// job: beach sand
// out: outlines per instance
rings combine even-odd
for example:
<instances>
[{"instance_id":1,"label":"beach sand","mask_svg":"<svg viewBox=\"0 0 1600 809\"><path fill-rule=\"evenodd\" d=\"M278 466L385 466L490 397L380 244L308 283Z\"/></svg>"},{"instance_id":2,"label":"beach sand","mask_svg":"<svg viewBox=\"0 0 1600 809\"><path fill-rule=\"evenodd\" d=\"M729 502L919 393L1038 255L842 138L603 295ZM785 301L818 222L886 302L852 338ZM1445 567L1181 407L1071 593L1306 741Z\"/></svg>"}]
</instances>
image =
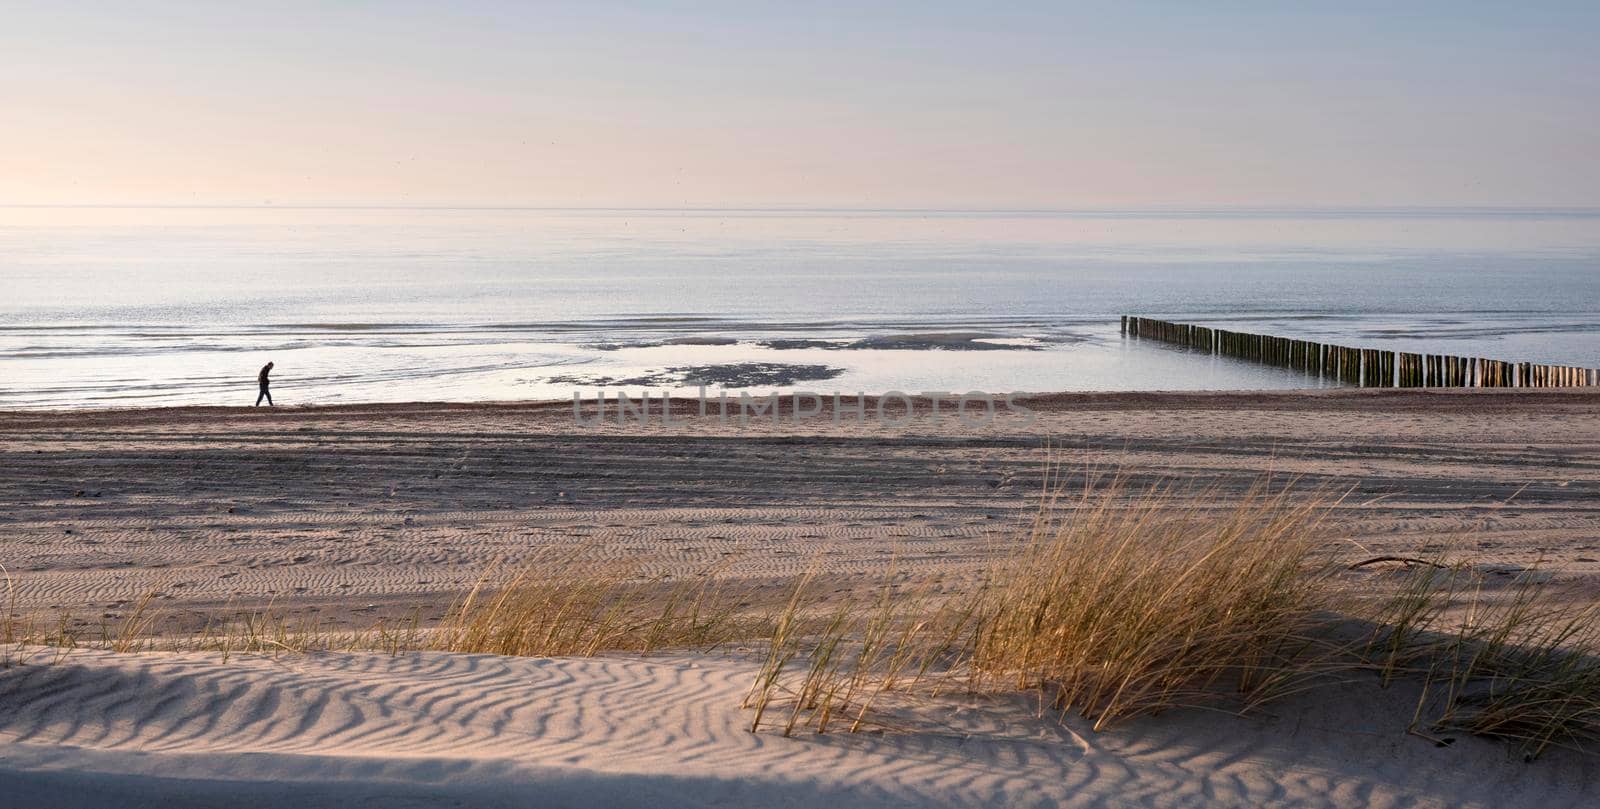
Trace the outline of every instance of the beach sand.
<instances>
[{"instance_id":1,"label":"beach sand","mask_svg":"<svg viewBox=\"0 0 1600 809\"><path fill-rule=\"evenodd\" d=\"M1181 496L1222 500L1261 482L1342 493L1330 540L1358 555L1426 555L1444 548L1508 575L1538 564L1578 598L1600 590L1600 395L1568 391L1335 391L1297 393L1081 394L1034 397L1032 423L1008 415L978 428L921 410L904 425L828 418L727 425L679 401L675 423L575 425L570 403L175 409L0 414L0 552L18 614L114 621L152 590L164 615L189 618L267 606L351 628L412 611L433 619L487 570L559 548L597 566L634 563L643 573L686 576L720 562L730 577L782 585L810 568L841 589L875 582L890 559L904 570L975 581L1033 514L1047 466L1073 486L1086 474L1190 485ZM930 706L928 720L902 732L794 737L748 733L739 700L758 666L746 649L709 654L546 660L424 653L255 656L79 651L0 672L0 792L28 806L349 805L671 805L1498 806L1580 805L1596 786L1589 760L1561 750L1525 764L1510 746L1466 738L1444 749L1404 732L1415 695L1366 689L1345 699L1283 704L1252 718L1183 711L1098 732L1040 717L1024 701Z\"/></svg>"}]
</instances>

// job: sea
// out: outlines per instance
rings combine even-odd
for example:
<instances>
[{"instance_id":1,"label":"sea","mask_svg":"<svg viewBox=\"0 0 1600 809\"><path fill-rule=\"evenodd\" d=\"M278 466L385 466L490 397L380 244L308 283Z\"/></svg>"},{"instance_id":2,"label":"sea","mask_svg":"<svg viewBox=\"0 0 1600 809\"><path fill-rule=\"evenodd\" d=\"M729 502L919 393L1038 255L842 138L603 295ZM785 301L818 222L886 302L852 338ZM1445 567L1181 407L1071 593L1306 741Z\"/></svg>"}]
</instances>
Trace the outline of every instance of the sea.
<instances>
[{"instance_id":1,"label":"sea","mask_svg":"<svg viewBox=\"0 0 1600 809\"><path fill-rule=\"evenodd\" d=\"M0 409L253 404L258 370L270 360L276 404L569 399L603 391L802 390L829 393L1295 389L1335 384L1312 376L1120 337L1117 318L1130 314L1365 347L1600 367L1600 210L1500 208L1403 209L962 211L920 210L681 210L249 206L243 207L0 207Z\"/></svg>"}]
</instances>

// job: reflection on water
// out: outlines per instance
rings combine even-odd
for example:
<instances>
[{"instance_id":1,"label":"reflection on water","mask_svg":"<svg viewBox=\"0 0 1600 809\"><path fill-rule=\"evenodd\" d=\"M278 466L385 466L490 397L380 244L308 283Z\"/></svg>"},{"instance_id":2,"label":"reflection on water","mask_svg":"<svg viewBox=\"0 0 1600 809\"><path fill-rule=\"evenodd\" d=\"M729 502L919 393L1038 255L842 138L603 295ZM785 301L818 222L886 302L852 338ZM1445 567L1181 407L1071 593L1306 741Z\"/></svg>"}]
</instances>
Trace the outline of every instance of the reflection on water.
<instances>
[{"instance_id":1,"label":"reflection on water","mask_svg":"<svg viewBox=\"0 0 1600 809\"><path fill-rule=\"evenodd\" d=\"M0 215L0 407L230 402L253 398L254 369L273 358L283 402L511 399L571 396L572 379L657 379L666 368L749 364L827 366L827 390L1075 390L1275 388L1320 384L1301 375L1118 340L1114 317L1128 313L1360 346L1580 365L1600 365L1600 215L1588 211L1050 212L540 211L301 209L13 209Z\"/></svg>"}]
</instances>

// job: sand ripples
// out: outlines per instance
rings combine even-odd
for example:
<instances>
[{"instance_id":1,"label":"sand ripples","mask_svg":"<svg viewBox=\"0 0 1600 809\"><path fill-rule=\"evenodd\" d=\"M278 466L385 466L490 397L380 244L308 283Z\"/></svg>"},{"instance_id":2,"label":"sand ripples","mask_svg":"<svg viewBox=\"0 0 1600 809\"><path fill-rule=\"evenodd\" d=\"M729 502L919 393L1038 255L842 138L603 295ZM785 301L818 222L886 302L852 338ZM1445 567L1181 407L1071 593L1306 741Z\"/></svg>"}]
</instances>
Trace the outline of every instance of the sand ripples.
<instances>
[{"instance_id":1,"label":"sand ripples","mask_svg":"<svg viewBox=\"0 0 1600 809\"><path fill-rule=\"evenodd\" d=\"M69 767L86 784L103 775L155 793L202 795L216 779L276 783L278 792L299 785L313 806L328 795L448 796L478 805L515 805L517 795L585 795L618 805L749 805L796 802L806 805L1385 806L1489 805L1509 787L1557 806L1591 785L1583 764L1557 755L1504 781L1511 763L1500 747L1473 743L1444 752L1385 726L1379 696L1329 712L1295 711L1298 721L1179 715L1137 722L1112 734L1089 734L1031 716L1025 704L1000 699L969 706L959 700L904 707L906 733L791 737L746 732L747 715L736 707L754 667L736 659L525 659L428 653L400 655L334 654L276 658L77 652L58 664L0 671L0 781L28 785ZM175 774L197 782L167 783Z\"/></svg>"}]
</instances>

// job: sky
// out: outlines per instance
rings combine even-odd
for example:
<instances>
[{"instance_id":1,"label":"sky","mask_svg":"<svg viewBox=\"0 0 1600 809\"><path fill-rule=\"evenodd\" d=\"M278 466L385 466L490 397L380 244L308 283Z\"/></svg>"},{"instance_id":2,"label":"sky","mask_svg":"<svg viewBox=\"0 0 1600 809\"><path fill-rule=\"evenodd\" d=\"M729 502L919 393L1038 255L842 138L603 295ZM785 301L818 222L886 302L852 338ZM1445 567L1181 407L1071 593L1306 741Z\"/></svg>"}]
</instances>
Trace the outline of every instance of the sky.
<instances>
[{"instance_id":1,"label":"sky","mask_svg":"<svg viewBox=\"0 0 1600 809\"><path fill-rule=\"evenodd\" d=\"M1600 2L1167 2L865 3L359 2L322 3L0 2L0 205L452 205L586 207L791 207L999 209L1182 207L1600 206Z\"/></svg>"}]
</instances>

